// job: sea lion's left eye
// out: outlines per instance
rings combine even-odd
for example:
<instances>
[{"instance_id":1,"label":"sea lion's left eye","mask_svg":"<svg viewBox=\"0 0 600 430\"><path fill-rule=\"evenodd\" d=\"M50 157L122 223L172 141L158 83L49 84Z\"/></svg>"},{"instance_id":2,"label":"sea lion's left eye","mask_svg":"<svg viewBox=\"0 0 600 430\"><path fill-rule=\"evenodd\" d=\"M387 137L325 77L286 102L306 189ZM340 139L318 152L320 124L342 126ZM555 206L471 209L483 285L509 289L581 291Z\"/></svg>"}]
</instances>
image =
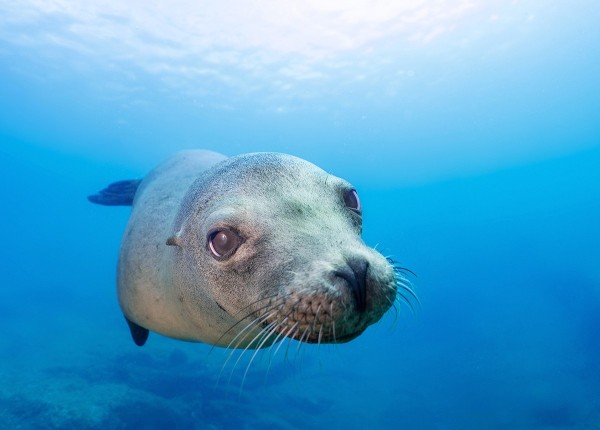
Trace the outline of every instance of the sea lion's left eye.
<instances>
[{"instance_id":1,"label":"sea lion's left eye","mask_svg":"<svg viewBox=\"0 0 600 430\"><path fill-rule=\"evenodd\" d=\"M228 229L222 228L211 231L208 235L208 247L213 257L218 260L223 260L231 256L238 248L242 241L238 234Z\"/></svg>"},{"instance_id":2,"label":"sea lion's left eye","mask_svg":"<svg viewBox=\"0 0 600 430\"><path fill-rule=\"evenodd\" d=\"M355 189L350 189L345 191L344 196L344 200L346 207L360 214L362 209L358 195Z\"/></svg>"}]
</instances>

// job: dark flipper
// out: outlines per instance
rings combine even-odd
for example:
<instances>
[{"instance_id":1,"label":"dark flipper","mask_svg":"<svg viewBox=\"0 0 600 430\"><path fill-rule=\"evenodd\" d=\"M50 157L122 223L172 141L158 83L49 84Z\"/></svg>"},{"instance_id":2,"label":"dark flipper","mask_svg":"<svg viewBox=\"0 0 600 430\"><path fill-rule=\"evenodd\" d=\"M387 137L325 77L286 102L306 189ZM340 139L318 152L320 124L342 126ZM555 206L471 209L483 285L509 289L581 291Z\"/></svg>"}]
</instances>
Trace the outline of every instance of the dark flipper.
<instances>
[{"instance_id":1,"label":"dark flipper","mask_svg":"<svg viewBox=\"0 0 600 430\"><path fill-rule=\"evenodd\" d=\"M125 317L131 333L134 343L138 346L143 346L147 340L149 335L149 330L142 327L131 321Z\"/></svg>"},{"instance_id":2,"label":"dark flipper","mask_svg":"<svg viewBox=\"0 0 600 430\"><path fill-rule=\"evenodd\" d=\"M110 206L131 206L136 192L142 180L123 180L111 184L106 188L95 194L88 196L88 200L93 203Z\"/></svg>"}]
</instances>

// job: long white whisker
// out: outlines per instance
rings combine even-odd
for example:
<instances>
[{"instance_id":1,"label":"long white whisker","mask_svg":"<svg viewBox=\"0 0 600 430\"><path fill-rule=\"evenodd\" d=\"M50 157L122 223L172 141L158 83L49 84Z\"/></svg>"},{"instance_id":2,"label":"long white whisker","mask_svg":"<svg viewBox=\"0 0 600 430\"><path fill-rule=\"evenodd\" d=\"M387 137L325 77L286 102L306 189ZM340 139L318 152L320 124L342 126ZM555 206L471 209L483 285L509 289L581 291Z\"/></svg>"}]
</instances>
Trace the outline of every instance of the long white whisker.
<instances>
[{"instance_id":1,"label":"long white whisker","mask_svg":"<svg viewBox=\"0 0 600 430\"><path fill-rule=\"evenodd\" d=\"M246 339L246 337L252 332L248 329L254 326L261 324L277 312L272 312L257 318L244 327L242 331L241 331L231 340L226 349L230 349L232 344L238 340L236 347L232 349L221 369L219 375L217 379L217 384L220 379L223 372L236 351L237 346ZM244 332L246 332L242 338L238 339Z\"/></svg>"},{"instance_id":2,"label":"long white whisker","mask_svg":"<svg viewBox=\"0 0 600 430\"><path fill-rule=\"evenodd\" d=\"M285 334L285 336L289 338L290 340L289 333L290 333L298 326L299 322L296 322L294 325L289 328ZM274 358L285 341L282 340L277 347L274 352L272 358ZM289 346L289 341L288 344Z\"/></svg>"},{"instance_id":3,"label":"long white whisker","mask_svg":"<svg viewBox=\"0 0 600 430\"><path fill-rule=\"evenodd\" d=\"M276 323L276 321L273 321L268 325L261 330L249 343L240 354L234 365L230 374L229 381L231 380L233 373L239 362L248 349L254 344L256 340L266 332L272 328Z\"/></svg>"},{"instance_id":4,"label":"long white whisker","mask_svg":"<svg viewBox=\"0 0 600 430\"><path fill-rule=\"evenodd\" d=\"M270 307L272 308L276 306L277 301L285 298L285 296L272 303L270 303L251 312L244 317L239 320L225 331L218 339L216 343L217 345L222 338L239 324L254 314L263 310ZM264 300L272 298L277 295L273 295L256 301L249 305L244 307L242 310L238 311L235 315L237 315L250 306ZM216 345L213 345L210 352L214 349Z\"/></svg>"},{"instance_id":5,"label":"long white whisker","mask_svg":"<svg viewBox=\"0 0 600 430\"><path fill-rule=\"evenodd\" d=\"M303 341L305 336L310 328L310 326L307 326L302 336L299 341L297 349L297 353L299 351L301 346L303 345Z\"/></svg>"},{"instance_id":6,"label":"long white whisker","mask_svg":"<svg viewBox=\"0 0 600 430\"><path fill-rule=\"evenodd\" d=\"M335 327L335 322L336 321L332 320L332 324L333 334L334 343L337 343Z\"/></svg>"},{"instance_id":7,"label":"long white whisker","mask_svg":"<svg viewBox=\"0 0 600 430\"><path fill-rule=\"evenodd\" d=\"M274 356L271 352L273 348L284 334L286 331L286 329L282 329L277 335L273 342L269 348L269 360L267 370L265 377L268 375ZM280 324L277 328L281 327L286 324L289 318L290 317L286 317ZM277 347L275 351L275 354L281 345L281 342Z\"/></svg>"},{"instance_id":8,"label":"long white whisker","mask_svg":"<svg viewBox=\"0 0 600 430\"><path fill-rule=\"evenodd\" d=\"M311 333L314 332L315 326L318 318L319 312L321 308L321 304L319 304L317 308L317 310L314 317L312 326L311 331Z\"/></svg>"},{"instance_id":9,"label":"long white whisker","mask_svg":"<svg viewBox=\"0 0 600 430\"><path fill-rule=\"evenodd\" d=\"M243 376L242 381L240 388L240 392L241 394L246 377L251 365L259 351L265 343L272 335L272 334L276 332L277 328L279 327L281 323L278 323L270 329L268 333L264 338L260 344L259 344L251 358L247 366Z\"/></svg>"},{"instance_id":10,"label":"long white whisker","mask_svg":"<svg viewBox=\"0 0 600 430\"><path fill-rule=\"evenodd\" d=\"M288 354L291 342L297 334L298 332L298 328L296 328L294 332L291 336L288 336L288 341L284 358L287 362L288 356ZM300 323L298 322L293 326L295 327Z\"/></svg>"},{"instance_id":11,"label":"long white whisker","mask_svg":"<svg viewBox=\"0 0 600 430\"><path fill-rule=\"evenodd\" d=\"M321 323L318 336L318 344L320 347L322 338L323 330L323 323Z\"/></svg>"}]
</instances>

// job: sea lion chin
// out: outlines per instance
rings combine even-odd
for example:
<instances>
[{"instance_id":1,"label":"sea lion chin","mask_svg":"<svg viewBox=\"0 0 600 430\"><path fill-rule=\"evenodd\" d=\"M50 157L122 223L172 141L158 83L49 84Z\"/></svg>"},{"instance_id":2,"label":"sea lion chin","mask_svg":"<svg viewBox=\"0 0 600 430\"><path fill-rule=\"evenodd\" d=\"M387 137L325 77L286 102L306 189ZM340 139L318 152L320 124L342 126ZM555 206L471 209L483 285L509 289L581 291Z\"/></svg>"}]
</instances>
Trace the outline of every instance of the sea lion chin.
<instances>
[{"instance_id":1,"label":"sea lion chin","mask_svg":"<svg viewBox=\"0 0 600 430\"><path fill-rule=\"evenodd\" d=\"M137 345L144 345L150 330L174 338L234 348L262 348L288 337L310 343L342 343L354 339L382 317L398 298L414 296L405 279L390 261L361 241L363 207L355 188L348 183L297 157L275 153L254 153L228 158L213 152L196 150L177 153L154 169L142 181L121 181L88 198L95 203L110 205L132 205L132 212L124 234L119 257L117 282L119 302Z\"/></svg>"}]
</instances>

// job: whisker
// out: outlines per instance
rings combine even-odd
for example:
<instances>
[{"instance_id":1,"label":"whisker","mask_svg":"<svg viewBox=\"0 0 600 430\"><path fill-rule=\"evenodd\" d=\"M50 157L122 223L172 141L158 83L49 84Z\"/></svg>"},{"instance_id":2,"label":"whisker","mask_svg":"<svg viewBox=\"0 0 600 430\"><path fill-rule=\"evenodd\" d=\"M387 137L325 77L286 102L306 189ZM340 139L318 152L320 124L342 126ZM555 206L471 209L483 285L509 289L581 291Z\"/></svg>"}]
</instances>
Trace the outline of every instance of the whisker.
<instances>
[{"instance_id":1,"label":"whisker","mask_svg":"<svg viewBox=\"0 0 600 430\"><path fill-rule=\"evenodd\" d=\"M317 310L314 316L313 322L311 330L311 333L314 332L315 326L318 318L319 312L321 308L321 304L319 304L317 308Z\"/></svg>"},{"instance_id":2,"label":"whisker","mask_svg":"<svg viewBox=\"0 0 600 430\"><path fill-rule=\"evenodd\" d=\"M403 294L399 291L398 290L396 301L400 304L406 304L410 309L413 314L416 314L416 311L411 300L410 300Z\"/></svg>"},{"instance_id":3,"label":"whisker","mask_svg":"<svg viewBox=\"0 0 600 430\"><path fill-rule=\"evenodd\" d=\"M240 388L240 394L241 392L248 372L257 354L262 347L265 343L277 329L279 326L280 328L281 323L278 323L269 330L268 333L260 343L256 349L249 362L247 366L243 376L242 381Z\"/></svg>"},{"instance_id":4,"label":"whisker","mask_svg":"<svg viewBox=\"0 0 600 430\"><path fill-rule=\"evenodd\" d=\"M295 328L296 328L299 323L300 322L296 322L296 323L285 332L285 330L286 329L282 330L274 341L273 344L270 349L276 344L281 335L282 336L287 337L291 331ZM288 321L289 317L297 310L297 306L293 306L291 310L286 314L282 324ZM284 341L282 341L278 346L275 351L273 355L269 357L269 362L268 369L270 368L272 359L280 348Z\"/></svg>"},{"instance_id":5,"label":"whisker","mask_svg":"<svg viewBox=\"0 0 600 430\"><path fill-rule=\"evenodd\" d=\"M211 348L209 352L213 352L212 351L224 336L225 336L232 330L245 320L258 312L270 307L270 306L275 307L277 302L278 301L286 298L288 296L283 296L272 304L270 303L266 305L251 312L239 320L230 327L219 337L215 343ZM247 305L246 308L248 307Z\"/></svg>"},{"instance_id":6,"label":"whisker","mask_svg":"<svg viewBox=\"0 0 600 430\"><path fill-rule=\"evenodd\" d=\"M318 344L320 347L321 343L323 330L323 323L321 323L318 336Z\"/></svg>"},{"instance_id":7,"label":"whisker","mask_svg":"<svg viewBox=\"0 0 600 430\"><path fill-rule=\"evenodd\" d=\"M307 326L302 336L299 341L297 349L297 353L299 351L301 346L302 346L304 337L307 333L310 327L311 326Z\"/></svg>"},{"instance_id":8,"label":"whisker","mask_svg":"<svg viewBox=\"0 0 600 430\"><path fill-rule=\"evenodd\" d=\"M286 362L288 358L288 354L291 342L297 334L298 332L298 328L296 328L294 332L291 336L288 336L288 341L284 358L284 359ZM296 326L300 323L298 321L295 326Z\"/></svg>"},{"instance_id":9,"label":"whisker","mask_svg":"<svg viewBox=\"0 0 600 430\"><path fill-rule=\"evenodd\" d=\"M415 277L418 277L415 272L407 268L398 266L395 266L394 269L397 273L406 274L410 274Z\"/></svg>"},{"instance_id":10,"label":"whisker","mask_svg":"<svg viewBox=\"0 0 600 430\"><path fill-rule=\"evenodd\" d=\"M337 343L335 327L335 322L336 321L332 320L332 324L333 334L334 343Z\"/></svg>"},{"instance_id":11,"label":"whisker","mask_svg":"<svg viewBox=\"0 0 600 430\"><path fill-rule=\"evenodd\" d=\"M273 359L275 355L283 343L283 341L279 343L273 354L271 352L274 346L278 343L279 339L285 336L286 329L285 328L279 332L273 342L269 348L269 360L266 373L265 374L265 380L268 375L272 362ZM290 318L286 317L281 323L279 327L283 326L288 320Z\"/></svg>"},{"instance_id":12,"label":"whisker","mask_svg":"<svg viewBox=\"0 0 600 430\"><path fill-rule=\"evenodd\" d=\"M335 326L335 321L333 315L334 315L333 310L333 302L331 302L330 305L330 316L332 325L331 328L334 343L337 343L336 337Z\"/></svg>"},{"instance_id":13,"label":"whisker","mask_svg":"<svg viewBox=\"0 0 600 430\"><path fill-rule=\"evenodd\" d=\"M394 259L389 256L385 257L389 264L393 267L394 271L404 274L408 273L416 277L418 277L413 271L407 268L399 266Z\"/></svg>"},{"instance_id":14,"label":"whisker","mask_svg":"<svg viewBox=\"0 0 600 430\"><path fill-rule=\"evenodd\" d=\"M396 321L397 323L398 315L398 310L395 303L395 300L393 300L388 297L386 297L391 306L394 310L395 315L394 320L392 325L395 325Z\"/></svg>"},{"instance_id":15,"label":"whisker","mask_svg":"<svg viewBox=\"0 0 600 430\"><path fill-rule=\"evenodd\" d=\"M420 304L420 301L415 291L409 286L401 282L398 282L397 284L397 288L399 288L408 293L416 302Z\"/></svg>"},{"instance_id":16,"label":"whisker","mask_svg":"<svg viewBox=\"0 0 600 430\"><path fill-rule=\"evenodd\" d=\"M271 299L278 296L279 294L280 293L275 293L275 294L268 296L264 297L253 302L245 306L235 313L233 316L237 315L255 304L268 299Z\"/></svg>"},{"instance_id":17,"label":"whisker","mask_svg":"<svg viewBox=\"0 0 600 430\"><path fill-rule=\"evenodd\" d=\"M247 333L240 339L236 345L238 345L245 340L247 336L251 333L251 330L247 330L251 327L261 324L275 314L272 312L268 314L259 317L252 321L239 332L231 341L228 345L226 349L230 349L232 344L245 332ZM220 379L223 372L236 351L236 347L232 349L221 369L221 370L217 379L217 384Z\"/></svg>"},{"instance_id":18,"label":"whisker","mask_svg":"<svg viewBox=\"0 0 600 430\"><path fill-rule=\"evenodd\" d=\"M412 305L415 304L419 307L421 307L421 303L419 299L414 290L407 285L401 282L397 282L396 286L397 290L397 296L400 296L410 307L413 313L415 313L415 307Z\"/></svg>"},{"instance_id":19,"label":"whisker","mask_svg":"<svg viewBox=\"0 0 600 430\"><path fill-rule=\"evenodd\" d=\"M231 381L231 378L239 362L248 349L255 343L255 341L267 331L271 329L276 323L276 321L274 321L262 329L261 330L249 343L240 354L238 358L234 364L230 374L229 381Z\"/></svg>"},{"instance_id":20,"label":"whisker","mask_svg":"<svg viewBox=\"0 0 600 430\"><path fill-rule=\"evenodd\" d=\"M244 332L254 325L258 325L261 324L266 321L269 317L273 316L277 312L271 311L256 318L249 323L241 330L238 333L229 343L226 348L229 349Z\"/></svg>"},{"instance_id":21,"label":"whisker","mask_svg":"<svg viewBox=\"0 0 600 430\"><path fill-rule=\"evenodd\" d=\"M289 333L296 328L299 324L298 320L295 324L288 329L285 335L289 339L291 339L291 337L289 337ZM284 341L281 341L280 343L275 350L272 357L273 358L275 357L282 345L283 345ZM288 344L289 346L289 341Z\"/></svg>"},{"instance_id":22,"label":"whisker","mask_svg":"<svg viewBox=\"0 0 600 430\"><path fill-rule=\"evenodd\" d=\"M272 349L279 339L279 338L283 336L285 329L281 331L280 331L274 341L273 344L270 345L270 349ZM286 316L281 322L280 326L279 327L283 326L289 319L290 318Z\"/></svg>"},{"instance_id":23,"label":"whisker","mask_svg":"<svg viewBox=\"0 0 600 430\"><path fill-rule=\"evenodd\" d=\"M264 326L265 323L271 318L277 315L277 311L273 309L273 311L263 316L263 317L259 323L255 324L256 325L263 325L263 328L259 332L259 334L263 331L266 326ZM241 346L247 337L251 332L252 331L248 331L242 338L237 341L233 348L237 349L241 348ZM253 339L250 343L249 345L253 345L252 344L255 340Z\"/></svg>"}]
</instances>

